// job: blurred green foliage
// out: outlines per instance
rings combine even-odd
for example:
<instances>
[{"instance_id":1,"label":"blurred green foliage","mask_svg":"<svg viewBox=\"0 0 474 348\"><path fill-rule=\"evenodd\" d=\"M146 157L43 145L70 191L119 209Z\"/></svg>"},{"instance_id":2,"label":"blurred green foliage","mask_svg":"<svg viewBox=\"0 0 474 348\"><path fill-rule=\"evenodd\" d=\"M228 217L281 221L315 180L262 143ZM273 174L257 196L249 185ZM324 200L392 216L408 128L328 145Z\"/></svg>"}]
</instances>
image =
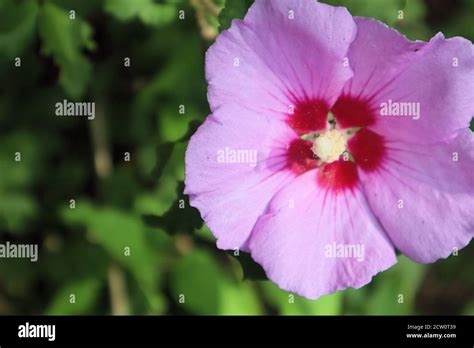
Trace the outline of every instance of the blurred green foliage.
<instances>
[{"instance_id":1,"label":"blurred green foliage","mask_svg":"<svg viewBox=\"0 0 474 348\"><path fill-rule=\"evenodd\" d=\"M244 18L248 8L250 7L254 0L238 0L236 1L230 1L226 2L226 6L223 9L218 16L219 24L219 31L225 30L229 28L233 19L240 19Z\"/></svg>"},{"instance_id":2,"label":"blurred green foliage","mask_svg":"<svg viewBox=\"0 0 474 348\"><path fill-rule=\"evenodd\" d=\"M208 114L204 73L204 53L212 41L202 33L214 35L229 27L232 19L244 17L251 0L188 1L122 0L89 1L81 0L0 0L0 130L0 240L40 244L39 262L3 258L0 263L0 314L44 313L49 314L278 314L297 315L452 313L474 314L474 275L469 271L474 250L472 245L456 256L432 265L418 265L401 256L398 265L378 276L366 288L352 289L311 301L286 293L268 281L257 281L263 274L247 255L235 256L217 249L211 234L183 194L184 154L188 139ZM473 1L399 0L327 0L332 4L347 6L355 15L372 16L393 25L412 39L427 39L441 29L448 35L464 35L472 40L474 8ZM64 99L95 101L97 130L84 118L62 118L54 116L54 104ZM100 174L94 161L103 149L109 153L111 162L105 174ZM93 135L98 130L103 144L94 142Z\"/></svg>"}]
</instances>

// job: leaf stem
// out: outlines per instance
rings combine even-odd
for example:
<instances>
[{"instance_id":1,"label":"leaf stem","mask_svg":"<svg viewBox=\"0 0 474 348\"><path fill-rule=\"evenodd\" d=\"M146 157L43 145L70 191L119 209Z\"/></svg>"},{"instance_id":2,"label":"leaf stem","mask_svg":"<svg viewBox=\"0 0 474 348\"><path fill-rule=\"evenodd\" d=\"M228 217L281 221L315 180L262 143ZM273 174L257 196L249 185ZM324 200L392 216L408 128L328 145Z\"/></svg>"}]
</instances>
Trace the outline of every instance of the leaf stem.
<instances>
[{"instance_id":1,"label":"leaf stem","mask_svg":"<svg viewBox=\"0 0 474 348\"><path fill-rule=\"evenodd\" d=\"M206 18L207 11L206 10L206 6L209 10L210 3L215 6L211 1L193 0L189 0L191 5L195 10L196 18L198 24L200 28L201 36L206 40L212 41L216 38L218 33L216 29L211 26L208 22ZM210 12L214 15L214 12L218 14L218 9L214 9Z\"/></svg>"},{"instance_id":2,"label":"leaf stem","mask_svg":"<svg viewBox=\"0 0 474 348\"><path fill-rule=\"evenodd\" d=\"M94 119L89 122L94 158L95 173L101 182L110 175L113 169L113 165L109 147L107 140L107 131L105 114L102 103L97 103L97 111ZM124 273L116 263L112 261L108 269L108 281L112 315L125 315L129 313L129 304Z\"/></svg>"}]
</instances>

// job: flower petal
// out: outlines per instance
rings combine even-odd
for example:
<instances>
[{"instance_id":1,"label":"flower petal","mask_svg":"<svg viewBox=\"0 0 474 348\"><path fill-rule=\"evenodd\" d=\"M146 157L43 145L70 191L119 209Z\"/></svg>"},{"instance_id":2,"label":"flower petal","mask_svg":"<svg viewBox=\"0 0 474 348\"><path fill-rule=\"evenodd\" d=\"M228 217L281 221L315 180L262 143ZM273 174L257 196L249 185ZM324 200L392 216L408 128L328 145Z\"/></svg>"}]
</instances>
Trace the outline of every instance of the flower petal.
<instances>
[{"instance_id":1,"label":"flower petal","mask_svg":"<svg viewBox=\"0 0 474 348\"><path fill-rule=\"evenodd\" d=\"M330 104L334 102L346 81L353 75L350 67L342 63L356 32L356 27L352 17L346 9L341 7L334 7L312 1L297 0L279 1L256 0L243 20L234 20L230 29L222 32L206 54L206 76L209 83L208 98L213 111L227 102L236 102L258 111L286 115L293 104L304 99L324 100Z\"/></svg>"},{"instance_id":2,"label":"flower petal","mask_svg":"<svg viewBox=\"0 0 474 348\"><path fill-rule=\"evenodd\" d=\"M313 299L349 287L358 288L368 283L375 274L392 266L397 261L393 247L380 228L358 188L342 191L335 194L317 185L317 171L313 170L302 175L278 193L269 205L266 214L259 219L250 238L249 245L252 257L264 268L268 277L283 289ZM337 253L346 248L352 250L353 254ZM357 256L356 250L363 252Z\"/></svg>"},{"instance_id":3,"label":"flower petal","mask_svg":"<svg viewBox=\"0 0 474 348\"><path fill-rule=\"evenodd\" d=\"M376 172L361 172L361 178L369 204L394 244L399 250L415 261L425 263L433 262L438 259L448 257L453 251L461 249L468 244L474 235L474 135L467 128L448 144L441 144L426 146L395 141L388 142L386 147L387 155L382 169Z\"/></svg>"},{"instance_id":4,"label":"flower petal","mask_svg":"<svg viewBox=\"0 0 474 348\"><path fill-rule=\"evenodd\" d=\"M268 202L281 187L295 176L288 166L287 146L296 136L286 124L269 117L261 117L239 106L230 104L221 107L210 116L192 137L186 152L186 160L185 193L190 195L190 204L198 209L210 229L218 239L218 247L224 249L239 248L246 251L245 243L259 215L263 213Z\"/></svg>"},{"instance_id":5,"label":"flower petal","mask_svg":"<svg viewBox=\"0 0 474 348\"><path fill-rule=\"evenodd\" d=\"M358 34L350 49L349 60L355 76L345 86L343 94L358 98L365 101L370 101L371 106L377 113L376 122L373 127L375 131L402 140L420 143L433 143L454 138L458 130L468 127L474 110L474 49L471 42L461 37L446 39L439 33L428 43L410 41L396 31L375 20L366 18L355 18L358 28ZM412 111L410 116L382 116L380 112L385 103L391 102L412 104L397 104L401 111L404 106L408 111L411 106ZM419 119L416 113L417 105L411 103L419 103ZM392 108L392 114L397 114L396 110Z\"/></svg>"}]
</instances>

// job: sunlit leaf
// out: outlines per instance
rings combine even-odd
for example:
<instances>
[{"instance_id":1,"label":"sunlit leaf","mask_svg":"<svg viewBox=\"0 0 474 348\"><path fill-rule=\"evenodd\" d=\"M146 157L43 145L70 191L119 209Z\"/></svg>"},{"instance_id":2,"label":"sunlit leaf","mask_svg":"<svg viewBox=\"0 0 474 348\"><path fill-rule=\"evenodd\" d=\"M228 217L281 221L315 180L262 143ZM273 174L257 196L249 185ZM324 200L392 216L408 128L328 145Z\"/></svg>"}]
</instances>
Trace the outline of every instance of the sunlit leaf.
<instances>
[{"instance_id":1,"label":"sunlit leaf","mask_svg":"<svg viewBox=\"0 0 474 348\"><path fill-rule=\"evenodd\" d=\"M339 292L329 295L323 296L316 300L309 300L307 299L280 289L274 284L270 282L263 282L262 286L267 298L271 303L274 306L279 310L279 314L286 315L336 315L341 314L343 293Z\"/></svg>"},{"instance_id":2,"label":"sunlit leaf","mask_svg":"<svg viewBox=\"0 0 474 348\"><path fill-rule=\"evenodd\" d=\"M242 315L261 314L261 309L256 294L250 283L244 283L238 282L225 274L213 258L208 254L201 250L194 250L186 255L181 257L174 271L171 284L172 288L172 295L178 305L190 313L201 314Z\"/></svg>"},{"instance_id":3,"label":"sunlit leaf","mask_svg":"<svg viewBox=\"0 0 474 348\"><path fill-rule=\"evenodd\" d=\"M92 278L86 278L88 279L77 280L66 285L56 293L52 302L48 306L45 312L46 315L74 315L93 314L95 304L100 294L99 290L102 283L98 279Z\"/></svg>"},{"instance_id":4,"label":"sunlit leaf","mask_svg":"<svg viewBox=\"0 0 474 348\"><path fill-rule=\"evenodd\" d=\"M79 18L71 19L69 13L48 2L41 7L39 18L39 30L42 40L42 52L48 56L52 56L55 62L61 69L59 81L67 94L73 98L80 98L84 93L91 76L92 69L89 62L82 52L83 49L92 49L96 46L92 39L92 29L90 25Z\"/></svg>"},{"instance_id":5,"label":"sunlit leaf","mask_svg":"<svg viewBox=\"0 0 474 348\"><path fill-rule=\"evenodd\" d=\"M92 241L101 245L115 260L129 269L134 275L138 281L146 287L152 287L156 277L153 270L158 264L151 254L147 247L145 235L146 231L139 217L121 211L110 207L98 207L93 205L86 201L78 201L74 210L67 207L63 208L62 215L67 223L81 225L86 227Z\"/></svg>"},{"instance_id":6,"label":"sunlit leaf","mask_svg":"<svg viewBox=\"0 0 474 348\"><path fill-rule=\"evenodd\" d=\"M413 312L413 306L417 289L422 279L423 274L426 269L423 265L415 263L404 256L400 256L398 264L386 271L378 275L374 280L374 287L371 292L366 304L367 314L375 315L382 314L400 315L409 314Z\"/></svg>"},{"instance_id":7,"label":"sunlit leaf","mask_svg":"<svg viewBox=\"0 0 474 348\"><path fill-rule=\"evenodd\" d=\"M104 5L105 11L122 21L127 21L137 17L145 24L155 26L162 26L170 23L177 18L177 12L175 6L172 4L161 4L151 0L135 0L131 1L127 0L105 0Z\"/></svg>"}]
</instances>

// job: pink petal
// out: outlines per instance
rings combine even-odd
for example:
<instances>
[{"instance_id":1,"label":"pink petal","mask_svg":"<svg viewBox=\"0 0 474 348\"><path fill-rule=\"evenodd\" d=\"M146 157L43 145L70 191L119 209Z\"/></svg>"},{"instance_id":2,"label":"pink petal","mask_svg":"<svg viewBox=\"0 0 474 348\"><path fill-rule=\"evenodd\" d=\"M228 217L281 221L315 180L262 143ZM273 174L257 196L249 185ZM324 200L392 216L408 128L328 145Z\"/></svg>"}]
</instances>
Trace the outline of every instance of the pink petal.
<instances>
[{"instance_id":1,"label":"pink petal","mask_svg":"<svg viewBox=\"0 0 474 348\"><path fill-rule=\"evenodd\" d=\"M208 97L213 115L209 117L190 141L186 156L186 193L191 196L191 204L199 209L205 221L218 239L218 246L224 249L241 248L246 249L246 241L259 215L265 211L267 204L274 194L297 174L313 167L310 156L303 157L307 151L287 152L297 137L288 121L291 106L295 107L295 114L305 114L307 109L321 109L333 102L352 73L350 67L343 64L343 60L355 35L356 25L347 10L309 1L293 0L283 2L257 0L243 21L235 19L230 29L222 33L206 54L206 76L209 83ZM217 152L227 148L234 150L249 150L258 152L258 166L252 167L247 164L225 164L217 162ZM295 118L294 128L313 128ZM321 111L325 121L326 113Z\"/></svg>"},{"instance_id":2,"label":"pink petal","mask_svg":"<svg viewBox=\"0 0 474 348\"><path fill-rule=\"evenodd\" d=\"M446 39L439 33L428 43L410 41L396 31L377 21L366 18L356 18L358 34L350 49L349 58L351 66L354 71L354 77L347 83L343 94L369 101L377 116L373 129L379 133L388 135L392 138L420 143L432 143L451 139L455 137L458 130L468 127L474 110L474 49L471 42L461 37ZM381 116L379 113L382 103L386 103L390 100L397 102L415 102L420 104L420 118L416 120L406 116Z\"/></svg>"},{"instance_id":3,"label":"pink petal","mask_svg":"<svg viewBox=\"0 0 474 348\"><path fill-rule=\"evenodd\" d=\"M362 172L361 177L366 195L371 207L396 247L410 258L418 262L429 263L441 258L446 258L454 251L462 248L468 244L474 235L474 136L469 130L465 130L447 144L428 145L422 146L396 141L387 142L387 156L382 168L376 172ZM453 161L457 152L458 161Z\"/></svg>"},{"instance_id":4,"label":"pink petal","mask_svg":"<svg viewBox=\"0 0 474 348\"><path fill-rule=\"evenodd\" d=\"M252 257L264 268L268 277L283 289L313 299L349 287L358 288L368 283L375 274L388 268L397 263L393 247L382 231L358 188L332 193L315 184L317 180L317 172L313 170L305 173L279 192L271 202L266 213L258 220L249 242ZM346 254L346 258L331 257L328 251L339 245L345 247L364 248L361 260Z\"/></svg>"},{"instance_id":5,"label":"pink petal","mask_svg":"<svg viewBox=\"0 0 474 348\"><path fill-rule=\"evenodd\" d=\"M295 177L288 167L287 156L287 146L296 136L285 124L270 117L260 116L242 107L235 105L224 105L212 114L191 138L186 154L185 193L190 195L190 203L199 210L210 229L218 239L218 248L231 249L237 248L246 250L245 243L259 215L263 213L269 200L286 182ZM241 151L240 161L245 163L235 163L231 156L232 151ZM223 160L218 156L227 153ZM257 162L253 162L256 157Z\"/></svg>"},{"instance_id":6,"label":"pink petal","mask_svg":"<svg viewBox=\"0 0 474 348\"><path fill-rule=\"evenodd\" d=\"M343 65L343 60L356 33L356 27L351 15L345 8L330 6L312 1L295 0L281 1L256 0L249 10L244 20L234 20L230 29L221 33L206 55L206 76L209 83L208 96L212 111L229 102L235 102L257 111L282 116L288 113L289 106L305 99L320 99L332 104L345 83L352 75L351 67Z\"/></svg>"}]
</instances>

